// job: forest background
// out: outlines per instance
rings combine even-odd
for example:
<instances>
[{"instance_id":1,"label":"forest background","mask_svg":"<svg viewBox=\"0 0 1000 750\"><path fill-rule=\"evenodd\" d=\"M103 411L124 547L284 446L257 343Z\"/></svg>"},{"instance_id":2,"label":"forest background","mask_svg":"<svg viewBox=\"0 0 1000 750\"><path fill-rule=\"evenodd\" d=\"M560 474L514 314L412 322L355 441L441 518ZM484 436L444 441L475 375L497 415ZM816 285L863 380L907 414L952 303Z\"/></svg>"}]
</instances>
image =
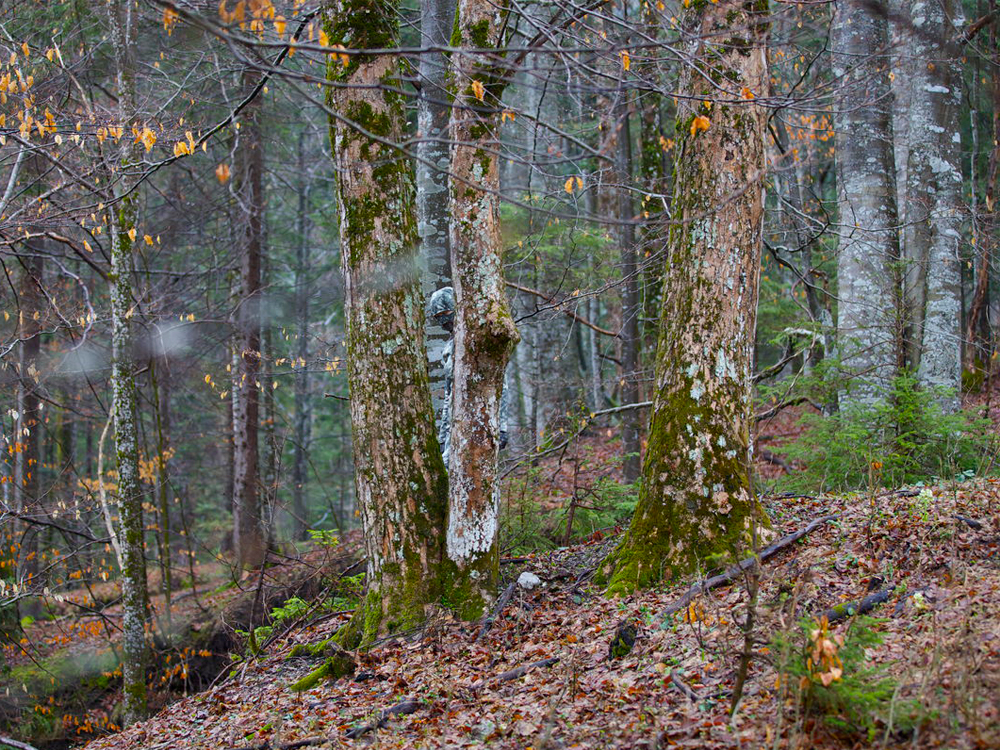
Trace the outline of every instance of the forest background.
<instances>
[{"instance_id":1,"label":"forest background","mask_svg":"<svg viewBox=\"0 0 1000 750\"><path fill-rule=\"evenodd\" d=\"M121 710L103 714L101 729L144 715L152 631L169 651L172 598L205 576L246 582L246 571L336 543L364 525L368 555L401 529L414 545L446 544L464 590L422 590L417 610L436 600L471 620L488 612L497 593L499 560L633 531L608 560L607 585L632 589L666 578L660 552L654 575L635 548L652 511L707 488L737 510L715 527L733 539L756 512L752 496L858 490L989 476L994 468L994 383L998 315L995 199L1000 137L997 8L990 2L569 2L268 2L9 0L0 11L0 478L3 549L0 572L5 660L16 664L35 647L27 633L33 622L120 605L121 652L107 671L126 680ZM445 395L445 331L421 312L432 291L450 285L459 291L453 403L459 440L486 449L452 451L447 487L434 437ZM698 513L681 513L672 534L687 541L666 569L688 574L721 550L703 546ZM451 505L408 512L370 473L390 464L404 490L422 483ZM369 570L368 592L381 591L380 624L361 623L365 641L412 621L386 604L405 584ZM495 415L502 381L509 395L509 443L500 453ZM705 447L680 417L702 410L713 431ZM480 557L455 551L481 527L493 529ZM147 585L164 598L150 621Z\"/></svg>"}]
</instances>

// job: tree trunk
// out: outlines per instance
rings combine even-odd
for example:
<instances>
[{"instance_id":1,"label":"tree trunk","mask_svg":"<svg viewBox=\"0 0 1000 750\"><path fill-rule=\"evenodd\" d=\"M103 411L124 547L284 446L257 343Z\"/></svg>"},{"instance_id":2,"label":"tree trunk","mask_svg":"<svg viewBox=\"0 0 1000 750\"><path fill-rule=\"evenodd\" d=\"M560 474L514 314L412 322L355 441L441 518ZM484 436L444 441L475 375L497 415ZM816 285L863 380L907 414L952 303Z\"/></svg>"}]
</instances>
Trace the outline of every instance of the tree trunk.
<instances>
[{"instance_id":1,"label":"tree trunk","mask_svg":"<svg viewBox=\"0 0 1000 750\"><path fill-rule=\"evenodd\" d=\"M113 203L107 212L110 246L110 285L112 357L111 383L117 460L120 527L119 536L122 554L122 653L124 720L126 724L139 720L146 712L146 668L147 648L145 629L148 618L148 607L142 498L138 464L137 405L131 322L135 310L132 291L133 243L137 214L134 196L125 193L128 187L120 182L113 183ZM121 0L109 0L107 8L116 67L116 85L118 92L118 121L124 128L135 119L135 16ZM135 160L134 144L126 137L117 168L125 167Z\"/></svg>"},{"instance_id":2,"label":"tree trunk","mask_svg":"<svg viewBox=\"0 0 1000 750\"><path fill-rule=\"evenodd\" d=\"M424 292L427 297L436 290L451 285L449 222L448 171L450 164L448 136L449 114L447 83L448 60L444 54L435 52L419 55L420 95L417 104L418 139L416 153L416 205L421 258L424 264ZM455 0L421 0L421 46L448 46L455 15ZM436 414L443 406L445 388L444 349L451 335L429 318L426 328L426 340L432 398Z\"/></svg>"},{"instance_id":3,"label":"tree trunk","mask_svg":"<svg viewBox=\"0 0 1000 750\"><path fill-rule=\"evenodd\" d=\"M295 272L295 313L297 329L297 344L294 400L295 404L294 441L294 453L292 469L293 517L294 539L305 540L308 535L309 522L306 501L306 487L308 479L308 458L311 436L311 406L309 396L309 303L311 292L311 282L309 269L310 259L309 187L305 153L306 131L302 131L299 141L298 235Z\"/></svg>"},{"instance_id":4,"label":"tree trunk","mask_svg":"<svg viewBox=\"0 0 1000 750\"><path fill-rule=\"evenodd\" d=\"M838 0L831 35L834 74L840 81L838 106L834 118L837 134L836 161L841 233L838 250L838 280L839 288L838 333L842 361L858 375L846 399L870 404L887 393L901 363L901 345L899 245L895 182L889 60L885 53L887 45L887 22L884 14L874 12L858 0Z\"/></svg>"},{"instance_id":5,"label":"tree trunk","mask_svg":"<svg viewBox=\"0 0 1000 750\"><path fill-rule=\"evenodd\" d=\"M909 366L916 370L918 381L925 388L945 387L950 393L937 399L946 413L958 409L961 383L961 333L959 253L962 203L961 146L959 120L962 81L960 63L949 51L953 28L963 27L961 4L950 0L913 4L902 16L910 22L904 35L906 55L902 67L901 85L909 89L906 110L897 106L897 112L905 117L910 143L907 160L903 225L909 311Z\"/></svg>"},{"instance_id":6,"label":"tree trunk","mask_svg":"<svg viewBox=\"0 0 1000 750\"><path fill-rule=\"evenodd\" d=\"M236 194L240 271L240 293L235 318L235 338L238 368L234 385L234 410L233 429L234 451L233 507L234 515L233 539L237 562L243 569L259 566L266 556L266 534L258 489L259 467L258 453L261 346L261 266L263 219L263 150L259 122L259 104L253 103L243 110L236 151L234 183ZM259 72L248 70L244 72L244 88L251 91L259 76Z\"/></svg>"},{"instance_id":7,"label":"tree trunk","mask_svg":"<svg viewBox=\"0 0 1000 750\"><path fill-rule=\"evenodd\" d=\"M633 163L630 121L630 91L624 84L627 72L621 69L615 111L617 141L614 161L616 174L619 227L619 240L621 244L622 302L621 350L622 356L622 404L633 404L639 401L638 375L639 363L639 317L638 268L636 259L635 210L633 195ZM622 413L622 443L624 480L630 484L639 478L641 466L640 446L639 409L630 409Z\"/></svg>"},{"instance_id":8,"label":"tree trunk","mask_svg":"<svg viewBox=\"0 0 1000 750\"><path fill-rule=\"evenodd\" d=\"M684 25L696 40L689 59L712 62L712 75L703 76L689 66L682 76L677 128L676 183L659 327L652 416L639 502L630 528L621 544L602 565L600 576L612 592L626 592L696 569L707 556L744 551L755 506L750 487L751 379L762 234L765 110L749 98L766 95L768 81L764 49L765 19L735 0L714 4L698 4L685 12ZM728 82L721 97L713 81Z\"/></svg>"},{"instance_id":9,"label":"tree trunk","mask_svg":"<svg viewBox=\"0 0 1000 750\"><path fill-rule=\"evenodd\" d=\"M41 457L42 412L38 393L40 373L37 368L41 342L42 318L44 314L43 273L43 258L29 247L30 257L24 258L17 332L20 342L18 368L14 465L14 508L29 519L42 516L39 473ZM38 578L39 568L39 528L28 521L22 524L19 556L21 561L20 570L29 589L40 591L42 586ZM40 599L27 599L20 609L22 614L37 617L41 611Z\"/></svg>"},{"instance_id":10,"label":"tree trunk","mask_svg":"<svg viewBox=\"0 0 1000 750\"><path fill-rule=\"evenodd\" d=\"M981 229L976 234L978 255L973 296L966 325L966 369L989 371L991 342L989 332L988 307L990 268L995 243L997 179L1000 162L1000 71L1000 52L995 23L990 28L990 46L993 58L992 94L993 104L993 146L991 150L986 181L985 210Z\"/></svg>"},{"instance_id":11,"label":"tree trunk","mask_svg":"<svg viewBox=\"0 0 1000 750\"><path fill-rule=\"evenodd\" d=\"M358 55L344 65L334 61L327 70L333 85L328 103L337 116L330 119L336 172L347 327L347 353L354 452L356 496L363 522L368 565L366 598L352 621L346 643L369 642L382 633L408 629L422 622L435 608L447 577L442 571L442 532L445 522L448 480L437 439L429 389L424 339L425 316L420 281L413 180L406 156L350 127L350 122L390 143L401 142L406 126L404 98L393 89L400 85L399 61L391 55ZM393 47L398 44L398 7L374 0L350 3L338 0L327 6L324 25L332 43L360 49Z\"/></svg>"},{"instance_id":12,"label":"tree trunk","mask_svg":"<svg viewBox=\"0 0 1000 750\"><path fill-rule=\"evenodd\" d=\"M495 598L499 573L498 520L499 481L497 474L499 442L499 410L506 363L519 338L506 297L502 271L502 247L499 216L499 111L504 84L497 54L454 54L452 79L455 97L450 129L452 144L451 231L452 273L456 299L451 445L449 460L448 556L458 568L454 591L449 594L461 618L479 618ZM504 12L487 0L459 0L452 45L483 50L500 48Z\"/></svg>"}]
</instances>

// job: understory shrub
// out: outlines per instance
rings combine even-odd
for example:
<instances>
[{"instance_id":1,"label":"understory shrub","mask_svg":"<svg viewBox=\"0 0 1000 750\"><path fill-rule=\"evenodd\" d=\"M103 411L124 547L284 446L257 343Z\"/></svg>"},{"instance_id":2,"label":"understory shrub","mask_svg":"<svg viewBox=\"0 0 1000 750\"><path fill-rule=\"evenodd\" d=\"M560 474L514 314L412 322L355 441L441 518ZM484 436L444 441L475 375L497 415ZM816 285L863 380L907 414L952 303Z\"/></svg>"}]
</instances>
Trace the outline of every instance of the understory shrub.
<instances>
[{"instance_id":1,"label":"understory shrub","mask_svg":"<svg viewBox=\"0 0 1000 750\"><path fill-rule=\"evenodd\" d=\"M880 733L910 733L930 717L927 710L916 700L899 698L899 683L886 673L887 665L873 665L867 651L882 644L884 639L878 629L884 619L860 616L853 619L844 635L833 634L825 617L819 621L807 618L801 620L799 634L780 633L773 638L771 646L784 688L803 716L820 716L830 728L848 735L864 735L870 743Z\"/></svg>"},{"instance_id":2,"label":"understory shrub","mask_svg":"<svg viewBox=\"0 0 1000 750\"><path fill-rule=\"evenodd\" d=\"M842 490L855 489L872 484L896 486L924 481L937 477L970 476L986 468L991 445L989 422L968 411L946 414L940 409L938 391L921 389L912 374L895 378L891 391L886 398L872 404L849 403L834 415L804 414L801 420L808 429L786 448L786 455L805 466L782 481L785 488L792 490Z\"/></svg>"}]
</instances>

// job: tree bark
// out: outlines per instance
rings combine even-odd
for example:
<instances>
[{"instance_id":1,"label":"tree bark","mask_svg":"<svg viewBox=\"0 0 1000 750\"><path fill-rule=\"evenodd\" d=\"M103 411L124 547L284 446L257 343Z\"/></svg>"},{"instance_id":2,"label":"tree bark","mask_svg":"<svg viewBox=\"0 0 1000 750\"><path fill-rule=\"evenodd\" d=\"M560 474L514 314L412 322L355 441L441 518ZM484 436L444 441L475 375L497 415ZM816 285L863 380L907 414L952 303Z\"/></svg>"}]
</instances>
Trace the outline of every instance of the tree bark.
<instances>
[{"instance_id":1,"label":"tree bark","mask_svg":"<svg viewBox=\"0 0 1000 750\"><path fill-rule=\"evenodd\" d=\"M233 539L237 562L243 568L259 567L266 555L266 533L258 488L259 472L258 452L261 348L261 267L263 220L263 147L259 123L259 104L253 103L243 110L236 152L234 183L238 229L236 233L240 263L240 287L238 307L234 316L237 370L234 385ZM244 88L249 91L255 86L260 73L249 69L244 72Z\"/></svg>"},{"instance_id":2,"label":"tree bark","mask_svg":"<svg viewBox=\"0 0 1000 750\"><path fill-rule=\"evenodd\" d=\"M887 22L884 14L875 12L858 0L838 0L831 35L834 74L840 81L838 104L834 119L837 135L836 165L841 234L838 249L838 279L839 287L838 334L841 358L859 377L845 400L871 404L889 391L902 360L900 306L899 244L891 113L890 69L887 48Z\"/></svg>"},{"instance_id":3,"label":"tree bark","mask_svg":"<svg viewBox=\"0 0 1000 750\"><path fill-rule=\"evenodd\" d=\"M39 474L41 455L42 413L38 392L40 375L37 366L41 345L42 318L44 314L44 297L42 289L44 267L42 257L29 247L30 257L24 258L17 332L20 342L19 351L15 431L14 474L14 506L18 512L33 518L42 515ZM39 550L38 527L26 522L21 529L19 556L21 561L20 569L28 587L34 591L42 588L37 577L39 572ZM41 610L40 601L33 598L25 601L21 608L21 613L37 617Z\"/></svg>"},{"instance_id":4,"label":"tree bark","mask_svg":"<svg viewBox=\"0 0 1000 750\"><path fill-rule=\"evenodd\" d=\"M146 714L146 675L148 606L142 498L138 460L136 387L134 374L133 341L130 324L135 311L132 292L133 244L137 215L135 200L120 179L121 169L136 159L134 144L126 137L117 165L119 181L112 183L113 201L107 212L110 246L110 284L112 359L111 385L116 447L122 576L122 653L124 723L131 724ZM109 0L107 6L111 39L114 51L119 124L124 128L136 118L134 78L136 61L135 15L123 0Z\"/></svg>"},{"instance_id":5,"label":"tree bark","mask_svg":"<svg viewBox=\"0 0 1000 750\"><path fill-rule=\"evenodd\" d=\"M954 56L950 42L956 28L961 28L964 22L960 3L948 0L911 4L903 15L908 21L900 80L909 90L905 109L897 105L896 113L905 118L910 145L907 155L903 231L908 300L908 365L915 370L921 387L948 389L937 400L946 413L958 409L961 384L960 238L962 204L961 145L959 122L962 84L960 62Z\"/></svg>"},{"instance_id":6,"label":"tree bark","mask_svg":"<svg viewBox=\"0 0 1000 750\"><path fill-rule=\"evenodd\" d=\"M686 11L683 24L693 40L688 58L712 65L712 76L702 76L689 66L682 75L677 128L678 136L675 189L656 357L653 408L639 502L627 535L598 571L611 592L623 593L696 569L707 556L746 550L755 506L750 485L752 367L762 238L765 110L750 98L766 95L768 79L764 52L766 18L734 0L696 5ZM726 81L725 93L720 95L713 80Z\"/></svg>"},{"instance_id":7,"label":"tree bark","mask_svg":"<svg viewBox=\"0 0 1000 750\"><path fill-rule=\"evenodd\" d=\"M399 61L391 55L355 55L345 64L333 59L328 67L328 77L334 85L329 96L331 135L336 172L347 325L347 353L354 452L356 496L363 522L368 563L367 592L345 638L345 645L371 641L381 634L417 626L435 609L448 576L443 573L442 547L448 487L448 480L437 439L429 388L424 339L425 314L421 290L412 171L405 156L386 144L401 142L406 126L403 96L392 89L400 85ZM325 28L332 43L355 49L397 47L399 8L376 0L349 3L336 0L326 7Z\"/></svg>"},{"instance_id":8,"label":"tree bark","mask_svg":"<svg viewBox=\"0 0 1000 750\"><path fill-rule=\"evenodd\" d=\"M498 494L499 407L506 363L519 338L508 304L502 274L502 247L499 216L499 148L500 98L505 83L498 54L462 52L452 55L454 98L450 128L452 142L451 227L452 276L456 299L451 445L449 457L448 557L458 568L450 598L461 618L480 618L495 598L499 573L498 526ZM492 51L502 45L503 8L486 0L459 0L452 46Z\"/></svg>"},{"instance_id":9,"label":"tree bark","mask_svg":"<svg viewBox=\"0 0 1000 750\"><path fill-rule=\"evenodd\" d=\"M297 346L295 366L296 370L294 390L295 411L294 434L294 453L292 469L292 481L293 499L292 503L294 536L296 540L305 540L308 535L308 511L306 503L306 489L308 478L308 456L310 447L312 418L309 396L309 304L311 292L311 282L309 270L310 256L309 185L307 178L305 147L306 132L302 131L299 141L298 240L296 255L295 278L295 307Z\"/></svg>"},{"instance_id":10,"label":"tree bark","mask_svg":"<svg viewBox=\"0 0 1000 750\"><path fill-rule=\"evenodd\" d=\"M620 259L622 278L622 324L620 333L622 360L622 404L639 402L638 374L639 366L639 314L638 267L636 258L635 205L633 194L633 159L630 121L631 115L631 94L625 83L627 73L622 67L616 93L615 116L616 123L615 178L617 184L617 210L619 222ZM622 435L623 473L625 482L632 483L639 479L641 467L639 414L637 410L628 410L622 414ZM624 4L621 12L623 20L627 12Z\"/></svg>"},{"instance_id":11,"label":"tree bark","mask_svg":"<svg viewBox=\"0 0 1000 750\"><path fill-rule=\"evenodd\" d=\"M986 181L985 212L980 230L976 234L978 255L976 267L974 290L966 326L966 341L965 366L969 371L978 370L989 371L991 347L988 316L990 280L990 270L995 243L997 179L1000 162L1000 75L997 71L1000 64L1000 47L998 43L995 23L990 29L990 47L993 57L992 97L993 101L993 146L991 150Z\"/></svg>"},{"instance_id":12,"label":"tree bark","mask_svg":"<svg viewBox=\"0 0 1000 750\"><path fill-rule=\"evenodd\" d=\"M427 297L437 289L451 285L449 222L448 173L450 165L448 136L449 114L447 82L448 60L442 52L419 55L418 71L420 90L417 106L418 140L416 150L416 206L421 257L424 264L424 292ZM455 13L455 0L421 0L421 46L446 46L450 39ZM426 340L432 398L436 414L442 409L445 390L444 350L450 334L428 318L426 328Z\"/></svg>"}]
</instances>

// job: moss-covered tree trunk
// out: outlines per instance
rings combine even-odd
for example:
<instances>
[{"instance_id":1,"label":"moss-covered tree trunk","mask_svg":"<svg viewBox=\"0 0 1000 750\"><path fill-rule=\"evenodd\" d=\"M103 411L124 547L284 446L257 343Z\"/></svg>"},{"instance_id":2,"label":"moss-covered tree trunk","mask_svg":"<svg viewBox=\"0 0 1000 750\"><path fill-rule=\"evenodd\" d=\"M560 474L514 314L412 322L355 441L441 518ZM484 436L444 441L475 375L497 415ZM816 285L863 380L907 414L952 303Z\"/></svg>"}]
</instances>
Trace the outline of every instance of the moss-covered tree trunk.
<instances>
[{"instance_id":1,"label":"moss-covered tree trunk","mask_svg":"<svg viewBox=\"0 0 1000 750\"><path fill-rule=\"evenodd\" d=\"M697 42L689 52L699 69L687 68L682 76L678 108L676 176L655 367L654 402L639 503L627 535L602 566L601 576L612 592L625 592L695 570L707 557L746 551L753 506L749 475L751 412L751 376L762 235L765 109L754 101L767 90L764 2L758 15L750 3L731 1L693 4L683 21Z\"/></svg>"},{"instance_id":2,"label":"moss-covered tree trunk","mask_svg":"<svg viewBox=\"0 0 1000 750\"><path fill-rule=\"evenodd\" d=\"M452 83L454 99L450 128L452 142L451 227L452 279L456 297L451 443L449 458L450 492L448 510L447 554L459 569L451 598L461 617L477 618L495 597L499 569L497 460L499 447L499 408L506 364L518 337L504 290L499 212L499 156L500 95L504 86L498 53L464 51L453 54ZM459 0L452 46L475 50L495 50L500 46L503 6L486 0Z\"/></svg>"},{"instance_id":3,"label":"moss-covered tree trunk","mask_svg":"<svg viewBox=\"0 0 1000 750\"><path fill-rule=\"evenodd\" d=\"M408 158L387 144L401 142L406 124L403 97L392 89L400 87L399 60L390 55L332 56L329 65L332 146L337 176L342 264L345 281L348 361L357 502L361 510L368 562L367 595L351 626L349 641L369 641L379 634L408 628L421 622L440 599L443 531L447 498L447 477L437 439L430 397L424 341L424 308L421 294L413 181ZM376 0L338 0L328 5L324 23L331 42L351 49L397 47L399 8Z\"/></svg>"},{"instance_id":4,"label":"moss-covered tree trunk","mask_svg":"<svg viewBox=\"0 0 1000 750\"><path fill-rule=\"evenodd\" d=\"M148 610L142 494L138 460L137 405L131 320L136 309L132 294L133 244L136 233L137 211L134 197L128 194L129 185L123 182L124 168L137 160L135 145L127 137L108 171L113 177L108 215L110 254L110 282L112 361L111 381L118 478L118 493L122 574L122 657L124 721L128 724L143 718L146 712L146 628ZM107 5L110 35L114 52L119 124L123 127L136 121L135 72L136 59L135 16L122 0L111 0Z\"/></svg>"}]
</instances>

